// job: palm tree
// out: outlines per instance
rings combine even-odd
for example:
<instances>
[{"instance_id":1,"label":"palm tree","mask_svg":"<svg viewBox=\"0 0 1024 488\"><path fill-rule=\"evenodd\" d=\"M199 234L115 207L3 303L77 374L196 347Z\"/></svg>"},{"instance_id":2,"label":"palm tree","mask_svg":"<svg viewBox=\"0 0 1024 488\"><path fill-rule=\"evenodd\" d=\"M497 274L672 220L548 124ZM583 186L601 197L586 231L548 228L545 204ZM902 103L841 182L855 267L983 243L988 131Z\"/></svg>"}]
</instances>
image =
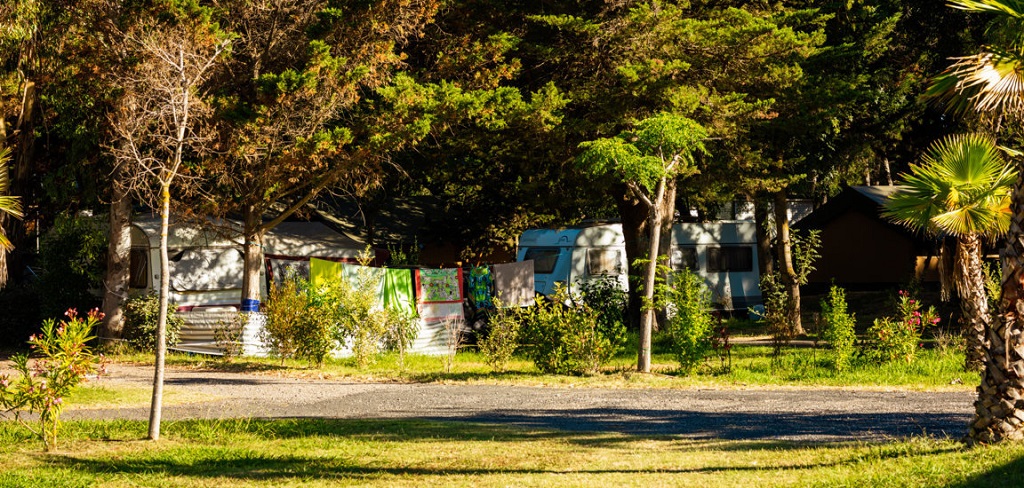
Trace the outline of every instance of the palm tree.
<instances>
[{"instance_id":1,"label":"palm tree","mask_svg":"<svg viewBox=\"0 0 1024 488\"><path fill-rule=\"evenodd\" d=\"M933 144L923 158L923 164L911 166L911 174L904 176L902 185L887 203L884 216L916 230L954 236L957 241L953 280L959 296L967 344L966 368L979 372L984 367L984 346L990 318L981 259L982 237L992 237L1007 232L1010 220L1010 193L1017 174L1003 159L994 141L980 134L952 135Z\"/></svg>"},{"instance_id":2,"label":"palm tree","mask_svg":"<svg viewBox=\"0 0 1024 488\"><path fill-rule=\"evenodd\" d=\"M10 181L7 166L10 159L10 152L9 148L2 148L0 151L0 216L9 215L18 218L22 217L22 212L19 197L6 195L9 191ZM0 226L0 288L4 288L8 277L6 261L6 256L9 251L13 249L13 245L5 234L2 226ZM0 218L0 224L4 220Z\"/></svg>"},{"instance_id":3,"label":"palm tree","mask_svg":"<svg viewBox=\"0 0 1024 488\"><path fill-rule=\"evenodd\" d=\"M985 368L975 404L976 416L971 423L967 439L969 443L1024 439L1024 403L1019 402L1024 396L1024 319L1020 311L1024 311L1024 182L1018 177L1011 198L1011 220L1005 246L1001 252L1003 272L999 309L988 331ZM1019 0L950 0L951 7L967 11L995 14L995 20L989 32L995 35L994 42L977 55L960 58L935 81L928 94L946 102L956 111L972 110L1000 115L1024 115L1024 3ZM1015 160L1019 166L1022 159L1018 156Z\"/></svg>"}]
</instances>

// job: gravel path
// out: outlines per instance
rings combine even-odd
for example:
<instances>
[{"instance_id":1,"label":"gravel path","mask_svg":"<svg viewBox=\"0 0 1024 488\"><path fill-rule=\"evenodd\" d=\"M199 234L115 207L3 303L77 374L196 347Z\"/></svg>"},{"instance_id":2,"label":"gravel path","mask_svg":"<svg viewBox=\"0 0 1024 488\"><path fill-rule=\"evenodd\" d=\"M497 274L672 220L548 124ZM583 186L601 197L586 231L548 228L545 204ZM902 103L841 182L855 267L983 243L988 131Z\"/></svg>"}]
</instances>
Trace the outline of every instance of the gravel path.
<instances>
[{"instance_id":1,"label":"gravel path","mask_svg":"<svg viewBox=\"0 0 1024 488\"><path fill-rule=\"evenodd\" d=\"M873 440L919 435L959 438L971 417L973 392L921 392L836 389L695 389L677 390L514 387L489 385L375 384L284 378L250 374L202 371L172 370L167 373L166 387L200 400L192 403L164 407L164 419L249 417L264 418L328 418L363 419L414 418L504 424L556 430L616 432L640 436L663 435L740 440L807 440L812 441ZM66 412L65 419L106 418L147 419L148 408L77 409ZM101 381L142 386L151 384L151 368L118 366Z\"/></svg>"}]
</instances>

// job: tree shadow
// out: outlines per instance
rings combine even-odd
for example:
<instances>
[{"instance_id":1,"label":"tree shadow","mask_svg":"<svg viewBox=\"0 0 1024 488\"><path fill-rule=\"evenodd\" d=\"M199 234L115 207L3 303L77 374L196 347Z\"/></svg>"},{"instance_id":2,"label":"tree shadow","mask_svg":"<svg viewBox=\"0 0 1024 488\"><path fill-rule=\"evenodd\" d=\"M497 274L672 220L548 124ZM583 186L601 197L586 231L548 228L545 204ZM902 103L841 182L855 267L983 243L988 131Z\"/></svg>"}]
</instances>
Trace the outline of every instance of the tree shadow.
<instances>
[{"instance_id":1,"label":"tree shadow","mask_svg":"<svg viewBox=\"0 0 1024 488\"><path fill-rule=\"evenodd\" d=\"M950 488L983 488L987 487L1002 488L1017 486L1024 486L1024 457L1020 457L995 468L967 479L962 482L950 485ZM985 449L985 447L975 447L979 449Z\"/></svg>"},{"instance_id":2,"label":"tree shadow","mask_svg":"<svg viewBox=\"0 0 1024 488\"><path fill-rule=\"evenodd\" d=\"M807 470L862 463L862 455L856 453L827 461L776 465L737 465L712 460L701 466L672 469L659 464L650 468L535 468L511 466L495 466L487 462L465 461L438 467L382 465L379 459L332 453L314 452L306 456L297 451L289 455L269 454L253 447L265 442L287 442L302 438L304 445L318 445L320 441L343 438L374 442L438 442L469 443L484 441L506 445L512 450L521 448L518 443L552 440L558 443L591 447L606 447L612 443L636 441L637 437L619 434L558 431L536 431L510 426L415 420L354 420L300 419L278 420L230 419L226 421L176 421L165 430L169 437L184 437L187 441L168 446L169 452L142 453L100 458L72 454L48 456L46 461L53 467L100 475L149 476L155 474L175 477L232 479L284 483L294 480L356 480L373 481L397 476L417 478L421 477L558 474L572 474L576 479L580 476L614 474L689 474L794 470ZM847 448L849 443L817 443L778 441L691 441L668 435L664 448L687 450L772 451L784 456L786 450L813 448ZM1024 469L1024 463L1019 461L978 478L1003 482L1022 479L1018 476ZM937 445L916 450L914 456L937 455L952 451L955 447ZM899 448L872 452L873 459L903 458L907 453ZM222 445L216 439L245 432L247 445Z\"/></svg>"}]
</instances>

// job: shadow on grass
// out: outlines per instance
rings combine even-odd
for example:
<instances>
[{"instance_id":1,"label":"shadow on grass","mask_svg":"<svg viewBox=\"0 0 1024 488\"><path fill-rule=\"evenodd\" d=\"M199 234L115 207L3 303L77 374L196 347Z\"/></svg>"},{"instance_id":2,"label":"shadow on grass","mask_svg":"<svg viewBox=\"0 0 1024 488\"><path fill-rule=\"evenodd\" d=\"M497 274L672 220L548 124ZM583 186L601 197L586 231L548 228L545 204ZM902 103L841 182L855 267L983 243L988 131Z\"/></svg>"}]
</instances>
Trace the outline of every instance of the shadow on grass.
<instances>
[{"instance_id":1,"label":"shadow on grass","mask_svg":"<svg viewBox=\"0 0 1024 488\"><path fill-rule=\"evenodd\" d=\"M1019 486L1024 486L1024 457L1020 457L983 473L969 478L961 483L950 485L950 488L983 488L987 487L1000 488Z\"/></svg>"},{"instance_id":2,"label":"shadow on grass","mask_svg":"<svg viewBox=\"0 0 1024 488\"><path fill-rule=\"evenodd\" d=\"M617 474L666 474L808 470L863 462L861 456L846 456L827 462L811 462L773 466L714 464L690 468L668 469L660 463L650 469L624 468L525 468L515 465L497 466L476 457L489 454L474 445L465 459L442 463L440 467L424 467L409 463L398 463L373 455L360 455L346 449L334 451L306 447L301 449L314 452L307 456L290 444L295 440L306 446L317 439L358 444L364 440L376 445L382 442L450 442L456 454L457 446L481 442L492 443L492 450L517 449L516 443L546 441L598 448L610 443L638 440L622 435L529 430L502 426L424 421L360 420L264 420L234 419L226 421L187 421L170 423L165 432L168 438L177 438L185 441L134 454L122 453L113 458L92 458L80 455L59 455L47 457L51 467L92 475L166 476L200 478L227 478L284 482L293 479L355 479L374 480L393 477L413 477L570 474L577 480L579 476ZM809 443L778 441L774 442L752 441L726 442L689 441L666 437L660 449L752 451L782 451L808 448ZM1006 480L1000 477L1019 474L1022 468L1019 462L1003 470L995 470L978 479ZM914 449L913 456L941 455L955 449L944 444ZM877 459L905 457L908 453L900 449L883 449L872 456ZM143 422L125 428L124 434L131 435L144 431ZM845 449L849 444L812 444L810 447ZM386 454L387 444L375 448Z\"/></svg>"}]
</instances>

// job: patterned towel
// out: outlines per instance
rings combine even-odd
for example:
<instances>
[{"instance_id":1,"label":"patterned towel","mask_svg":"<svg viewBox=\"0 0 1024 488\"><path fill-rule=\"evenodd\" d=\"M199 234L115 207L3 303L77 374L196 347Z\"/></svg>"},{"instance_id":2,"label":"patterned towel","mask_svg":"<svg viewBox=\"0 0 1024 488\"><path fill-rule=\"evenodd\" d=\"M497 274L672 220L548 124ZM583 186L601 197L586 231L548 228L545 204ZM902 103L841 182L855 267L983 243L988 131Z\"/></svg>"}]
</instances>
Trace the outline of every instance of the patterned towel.
<instances>
[{"instance_id":1,"label":"patterned towel","mask_svg":"<svg viewBox=\"0 0 1024 488\"><path fill-rule=\"evenodd\" d=\"M416 270L417 301L422 304L437 303L461 303L463 298L462 289L463 276L462 269L422 269Z\"/></svg>"}]
</instances>

